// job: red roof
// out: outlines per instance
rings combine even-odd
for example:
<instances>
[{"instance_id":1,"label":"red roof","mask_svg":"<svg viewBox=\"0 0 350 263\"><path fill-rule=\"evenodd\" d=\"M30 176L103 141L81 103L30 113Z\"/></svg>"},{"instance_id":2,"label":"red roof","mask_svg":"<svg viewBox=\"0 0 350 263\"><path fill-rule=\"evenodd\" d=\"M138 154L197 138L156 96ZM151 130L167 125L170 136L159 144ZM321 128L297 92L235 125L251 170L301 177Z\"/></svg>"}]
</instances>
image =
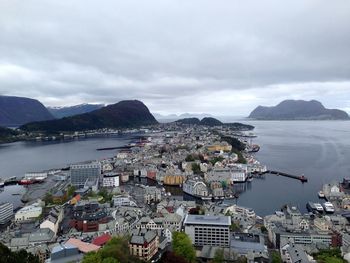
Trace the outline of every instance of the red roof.
<instances>
[{"instance_id":1,"label":"red roof","mask_svg":"<svg viewBox=\"0 0 350 263\"><path fill-rule=\"evenodd\" d=\"M108 242L111 238L112 237L108 234L104 234L96 238L92 241L92 244L100 246L102 246Z\"/></svg>"},{"instance_id":2,"label":"red roof","mask_svg":"<svg viewBox=\"0 0 350 263\"><path fill-rule=\"evenodd\" d=\"M82 241L74 238L70 238L66 243L73 245L77 247L78 247L79 251L83 252L84 253L93 252L91 251L96 251L101 247L99 246L85 242Z\"/></svg>"}]
</instances>

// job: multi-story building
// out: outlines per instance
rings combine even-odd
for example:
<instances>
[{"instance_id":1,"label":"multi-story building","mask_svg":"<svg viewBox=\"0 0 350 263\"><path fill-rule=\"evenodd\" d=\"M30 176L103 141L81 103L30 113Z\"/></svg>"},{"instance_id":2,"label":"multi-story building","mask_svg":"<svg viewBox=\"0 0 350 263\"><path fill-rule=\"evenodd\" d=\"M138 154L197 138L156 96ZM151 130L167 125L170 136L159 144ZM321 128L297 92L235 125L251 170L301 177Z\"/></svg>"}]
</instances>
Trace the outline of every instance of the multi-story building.
<instances>
[{"instance_id":1,"label":"multi-story building","mask_svg":"<svg viewBox=\"0 0 350 263\"><path fill-rule=\"evenodd\" d=\"M13 204L9 203L0 203L0 224L5 224L12 218L13 214Z\"/></svg>"},{"instance_id":2,"label":"multi-story building","mask_svg":"<svg viewBox=\"0 0 350 263\"><path fill-rule=\"evenodd\" d=\"M59 225L61 222L63 218L63 208L62 208L58 206L51 209L48 216L45 219L40 225L41 230L42 229L45 228L48 228L53 231L56 236L59 228Z\"/></svg>"},{"instance_id":3,"label":"multi-story building","mask_svg":"<svg viewBox=\"0 0 350 263\"><path fill-rule=\"evenodd\" d=\"M157 188L154 186L144 187L145 194L144 192L144 202L148 204L154 202L156 203L161 201L161 190Z\"/></svg>"},{"instance_id":4,"label":"multi-story building","mask_svg":"<svg viewBox=\"0 0 350 263\"><path fill-rule=\"evenodd\" d=\"M100 177L101 173L101 164L98 162L94 162L95 163L74 164L70 166L70 172L71 184L79 188L83 188L86 181L91 180L96 180Z\"/></svg>"},{"instance_id":5,"label":"multi-story building","mask_svg":"<svg viewBox=\"0 0 350 263\"><path fill-rule=\"evenodd\" d=\"M105 187L119 187L120 183L120 175L118 173L110 172L108 173L103 174L103 181L102 186Z\"/></svg>"},{"instance_id":6,"label":"multi-story building","mask_svg":"<svg viewBox=\"0 0 350 263\"><path fill-rule=\"evenodd\" d=\"M108 218L107 213L105 209L101 208L99 204L94 202L89 203L79 203L74 207L71 219L69 223L70 226L75 228L79 231L86 232L94 232L99 230L99 225L104 224L108 222Z\"/></svg>"},{"instance_id":7,"label":"multi-story building","mask_svg":"<svg viewBox=\"0 0 350 263\"><path fill-rule=\"evenodd\" d=\"M191 215L187 215L184 221L185 232L187 233L195 246L202 246L207 245L223 247L230 247L230 235L231 217L227 216L213 216Z\"/></svg>"},{"instance_id":8,"label":"multi-story building","mask_svg":"<svg viewBox=\"0 0 350 263\"><path fill-rule=\"evenodd\" d=\"M129 248L130 254L137 257L142 260L147 261L147 262L151 260L153 256L157 253L159 246L159 239L155 231L145 230L139 230L141 231L137 234L132 236L129 242Z\"/></svg>"},{"instance_id":9,"label":"multi-story building","mask_svg":"<svg viewBox=\"0 0 350 263\"><path fill-rule=\"evenodd\" d=\"M113 196L112 199L114 207L127 206L137 207L137 206L136 202L132 200L130 196L126 195L115 195L117 196Z\"/></svg>"},{"instance_id":10,"label":"multi-story building","mask_svg":"<svg viewBox=\"0 0 350 263\"><path fill-rule=\"evenodd\" d=\"M17 211L17 212L15 215L15 221L18 222L22 222L36 220L42 213L42 208L39 203L34 203L34 204L27 206L24 207Z\"/></svg>"}]
</instances>

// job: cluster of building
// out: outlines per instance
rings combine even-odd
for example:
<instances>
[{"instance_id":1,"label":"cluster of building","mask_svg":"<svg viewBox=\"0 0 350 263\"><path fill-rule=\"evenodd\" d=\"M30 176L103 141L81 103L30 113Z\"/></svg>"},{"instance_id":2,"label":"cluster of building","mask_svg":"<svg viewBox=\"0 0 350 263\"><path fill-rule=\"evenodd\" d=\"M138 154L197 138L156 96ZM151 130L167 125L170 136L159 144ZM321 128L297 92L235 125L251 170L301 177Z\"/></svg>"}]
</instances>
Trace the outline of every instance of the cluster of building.
<instances>
[{"instance_id":1,"label":"cluster of building","mask_svg":"<svg viewBox=\"0 0 350 263\"><path fill-rule=\"evenodd\" d=\"M266 167L257 162L248 152L243 152L246 163L240 163L230 144L222 140L222 136L231 136L235 132L228 128L191 127L173 124L152 133L150 137L117 152L114 157L103 160L70 165L69 171L53 175L62 187L52 195L53 203L49 206L40 200L30 203L18 210L14 211L13 205L8 203L0 203L0 224L7 225L2 230L0 241L13 250L25 249L39 256L42 262L79 262L85 253L97 251L114 236L129 236L129 253L145 261L150 261L169 249L175 231L184 231L197 249L197 256L204 262L212 261L217 250L222 249L226 260L230 261L243 257L249 262L269 262L269 252L267 248L266 237L270 241L274 248L278 250L284 262L311 262L310 254L323 248L340 247L344 253L350 252L350 231L348 219L350 214L345 211L350 208L350 196L345 189L350 189L350 180L339 184L325 186L323 191L327 199L337 207L337 212L329 215L302 214L297 207L285 206L283 210L262 218L256 215L254 210L234 204L230 205L219 200L235 198L232 185L244 187L244 182L251 179L253 173L262 173L266 171ZM175 186L181 193L193 196L192 200L174 198L164 187ZM73 195L69 197L66 186L74 186L75 190ZM144 184L145 180L152 182L148 185ZM103 190L104 196L98 194Z\"/></svg>"}]
</instances>

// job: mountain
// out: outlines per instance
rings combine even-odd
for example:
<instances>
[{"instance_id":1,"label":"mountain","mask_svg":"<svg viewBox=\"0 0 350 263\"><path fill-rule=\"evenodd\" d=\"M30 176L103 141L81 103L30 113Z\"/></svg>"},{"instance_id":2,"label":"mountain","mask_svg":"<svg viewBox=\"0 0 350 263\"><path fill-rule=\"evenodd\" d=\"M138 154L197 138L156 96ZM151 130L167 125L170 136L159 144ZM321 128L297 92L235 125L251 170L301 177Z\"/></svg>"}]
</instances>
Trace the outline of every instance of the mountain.
<instances>
[{"instance_id":1,"label":"mountain","mask_svg":"<svg viewBox=\"0 0 350 263\"><path fill-rule=\"evenodd\" d=\"M46 109L44 105L37 100L28 98L21 97L7 96L0 96L0 126L13 127L23 125L23 124L35 121L42 121L47 120L54 119L50 112Z\"/></svg>"},{"instance_id":2,"label":"mountain","mask_svg":"<svg viewBox=\"0 0 350 263\"><path fill-rule=\"evenodd\" d=\"M349 115L344 111L339 110L335 109L326 109L319 101L313 100L309 101L299 100L285 100L280 103L276 106L270 107L259 106L250 113L249 118L264 120L345 120L349 119Z\"/></svg>"},{"instance_id":3,"label":"mountain","mask_svg":"<svg viewBox=\"0 0 350 263\"><path fill-rule=\"evenodd\" d=\"M190 125L195 125L212 126L218 126L223 125L223 123L216 119L211 117L206 117L201 120L200 120L197 118L188 118L180 119L174 122L181 124Z\"/></svg>"},{"instance_id":4,"label":"mountain","mask_svg":"<svg viewBox=\"0 0 350 263\"><path fill-rule=\"evenodd\" d=\"M81 104L79 105L63 107L47 107L47 108L54 117L59 119L60 118L67 117L80 114L87 113L101 108L105 106L102 104Z\"/></svg>"},{"instance_id":5,"label":"mountain","mask_svg":"<svg viewBox=\"0 0 350 263\"><path fill-rule=\"evenodd\" d=\"M200 125L200 120L197 118L183 118L185 119L180 119L176 121L175 122L179 124L190 125Z\"/></svg>"},{"instance_id":6,"label":"mountain","mask_svg":"<svg viewBox=\"0 0 350 263\"><path fill-rule=\"evenodd\" d=\"M202 125L207 126L220 126L224 124L220 121L212 117L206 117L204 118L200 121L201 126Z\"/></svg>"},{"instance_id":7,"label":"mountain","mask_svg":"<svg viewBox=\"0 0 350 263\"><path fill-rule=\"evenodd\" d=\"M125 101L121 101L115 104L109 105L100 109L91 112L55 120L29 123L20 127L22 130L31 131L42 131L48 133L56 133L62 131L78 131L105 128L128 128L137 127L145 125L152 125L158 123L147 107L140 101L134 100L127 100Z\"/></svg>"}]
</instances>

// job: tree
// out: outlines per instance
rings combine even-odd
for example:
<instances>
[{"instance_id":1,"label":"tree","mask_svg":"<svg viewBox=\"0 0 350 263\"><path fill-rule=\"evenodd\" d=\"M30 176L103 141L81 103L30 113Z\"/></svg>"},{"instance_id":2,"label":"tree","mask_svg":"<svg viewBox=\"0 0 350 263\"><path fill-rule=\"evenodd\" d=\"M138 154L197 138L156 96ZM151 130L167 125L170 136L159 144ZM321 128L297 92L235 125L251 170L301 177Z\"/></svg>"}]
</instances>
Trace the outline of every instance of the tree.
<instances>
[{"instance_id":1,"label":"tree","mask_svg":"<svg viewBox=\"0 0 350 263\"><path fill-rule=\"evenodd\" d=\"M187 234L183 232L174 232L173 235L173 240L172 244L173 248L173 252L177 255L186 259L188 261L187 262L191 263L195 262L196 258L196 253L191 241Z\"/></svg>"},{"instance_id":2,"label":"tree","mask_svg":"<svg viewBox=\"0 0 350 263\"><path fill-rule=\"evenodd\" d=\"M23 249L15 252L12 252L8 247L1 243L0 244L0 262L13 263L39 263L39 259L38 256L31 254L24 250Z\"/></svg>"},{"instance_id":3,"label":"tree","mask_svg":"<svg viewBox=\"0 0 350 263\"><path fill-rule=\"evenodd\" d=\"M194 174L199 174L201 172L200 165L196 163L192 163L192 166L191 167Z\"/></svg>"},{"instance_id":4,"label":"tree","mask_svg":"<svg viewBox=\"0 0 350 263\"><path fill-rule=\"evenodd\" d=\"M67 190L67 195L68 197L72 197L75 191L76 191L76 187L72 185L70 185Z\"/></svg>"},{"instance_id":5,"label":"tree","mask_svg":"<svg viewBox=\"0 0 350 263\"><path fill-rule=\"evenodd\" d=\"M188 155L187 156L185 159L186 162L191 162L195 161L195 159L193 155L190 154Z\"/></svg>"},{"instance_id":6,"label":"tree","mask_svg":"<svg viewBox=\"0 0 350 263\"><path fill-rule=\"evenodd\" d=\"M186 259L181 256L179 256L170 251L166 251L162 256L160 260L161 263L187 263Z\"/></svg>"},{"instance_id":7,"label":"tree","mask_svg":"<svg viewBox=\"0 0 350 263\"><path fill-rule=\"evenodd\" d=\"M268 232L266 227L263 225L260 227L261 232L263 233L267 233Z\"/></svg>"},{"instance_id":8,"label":"tree","mask_svg":"<svg viewBox=\"0 0 350 263\"><path fill-rule=\"evenodd\" d=\"M85 254L82 262L85 263L102 263L102 259L100 253L96 252L90 252L86 254Z\"/></svg>"},{"instance_id":9,"label":"tree","mask_svg":"<svg viewBox=\"0 0 350 263\"><path fill-rule=\"evenodd\" d=\"M224 250L222 249L217 249L215 252L215 254L213 259L213 263L223 263L225 260Z\"/></svg>"},{"instance_id":10,"label":"tree","mask_svg":"<svg viewBox=\"0 0 350 263\"><path fill-rule=\"evenodd\" d=\"M273 251L271 254L272 263L282 263L282 260L280 255L279 252Z\"/></svg>"}]
</instances>

